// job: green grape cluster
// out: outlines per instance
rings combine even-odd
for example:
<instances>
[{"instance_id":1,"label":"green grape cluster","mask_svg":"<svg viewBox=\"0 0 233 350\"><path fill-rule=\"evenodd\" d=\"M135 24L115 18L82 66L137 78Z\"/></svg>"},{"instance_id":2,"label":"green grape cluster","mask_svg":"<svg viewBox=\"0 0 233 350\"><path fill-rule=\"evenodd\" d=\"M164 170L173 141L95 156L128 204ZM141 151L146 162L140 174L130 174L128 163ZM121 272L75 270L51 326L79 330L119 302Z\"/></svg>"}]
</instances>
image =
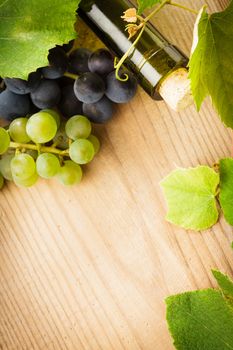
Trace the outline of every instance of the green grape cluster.
<instances>
[{"instance_id":1,"label":"green grape cluster","mask_svg":"<svg viewBox=\"0 0 233 350\"><path fill-rule=\"evenodd\" d=\"M59 114L54 110L45 109L38 112L28 118L24 117L17 118L12 121L7 130L0 127L0 190L4 184L4 180L13 181L17 186L29 187L35 184L39 177L49 179L56 177L61 183L67 186L77 184L81 181L83 172L81 166L90 162L98 152L100 147L100 143L97 137L92 134L92 125L88 118L82 115L76 115L67 120L62 120Z\"/></svg>"}]
</instances>

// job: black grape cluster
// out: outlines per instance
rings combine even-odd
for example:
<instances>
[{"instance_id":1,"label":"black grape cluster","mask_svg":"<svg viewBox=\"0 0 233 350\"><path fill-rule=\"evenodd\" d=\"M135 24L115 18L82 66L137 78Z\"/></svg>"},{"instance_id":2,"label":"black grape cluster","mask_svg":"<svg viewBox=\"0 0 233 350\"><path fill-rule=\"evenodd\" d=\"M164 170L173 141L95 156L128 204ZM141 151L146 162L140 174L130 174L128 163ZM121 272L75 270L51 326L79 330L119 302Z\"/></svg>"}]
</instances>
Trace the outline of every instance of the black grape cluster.
<instances>
[{"instance_id":1,"label":"black grape cluster","mask_svg":"<svg viewBox=\"0 0 233 350\"><path fill-rule=\"evenodd\" d=\"M72 185L80 182L82 175L82 166L90 162L98 151L100 146L99 141L92 133L92 123L104 123L113 117L114 103L126 103L135 96L137 88L137 81L133 74L121 68L119 75L123 78L128 75L127 81L117 80L114 68L114 58L108 50L102 49L92 52L84 47L72 50L73 42L70 43L62 46L57 46L49 51L48 58L49 65L29 74L28 79L10 78L0 79L0 125L4 124L5 128L0 127L0 189L3 185L4 179L14 181L17 185L27 187L34 185L39 177L46 178L57 177L60 182L66 185Z\"/></svg>"},{"instance_id":2,"label":"black grape cluster","mask_svg":"<svg viewBox=\"0 0 233 350\"><path fill-rule=\"evenodd\" d=\"M59 111L65 119L77 114L84 114L92 123L103 123L109 120L113 116L114 108L114 103L126 103L135 95L137 87L137 81L131 72L127 72L128 80L124 82L116 79L114 68L114 59L111 53L105 49L99 49L93 52L85 48L79 48L72 51L73 42L62 46L57 46L49 51L48 58L49 65L45 67L40 68L35 72L30 73L27 81L17 78L5 78L2 83L0 81L0 118L4 119L9 122L18 117L30 115L42 109L49 109L54 108ZM119 73L123 78L126 74L123 70Z\"/></svg>"}]
</instances>

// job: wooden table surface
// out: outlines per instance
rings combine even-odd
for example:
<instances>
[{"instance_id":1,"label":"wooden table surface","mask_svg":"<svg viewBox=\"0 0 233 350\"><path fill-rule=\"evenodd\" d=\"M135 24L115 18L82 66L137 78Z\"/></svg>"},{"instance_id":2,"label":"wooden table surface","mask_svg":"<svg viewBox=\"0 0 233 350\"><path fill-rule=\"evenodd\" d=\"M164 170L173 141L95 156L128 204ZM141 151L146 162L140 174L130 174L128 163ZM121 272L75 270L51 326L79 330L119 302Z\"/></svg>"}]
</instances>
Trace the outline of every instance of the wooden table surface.
<instances>
[{"instance_id":1,"label":"wooden table surface","mask_svg":"<svg viewBox=\"0 0 233 350\"><path fill-rule=\"evenodd\" d=\"M86 169L82 184L72 188L64 188L55 181L41 181L32 189L21 189L11 184L6 186L0 194L0 350L19 349L123 350L171 350L173 346L166 326L164 298L171 294L193 289L215 286L210 270L216 267L232 275L233 254L229 244L233 239L232 230L223 219L212 229L202 233L188 232L167 223L164 218L166 207L158 182L176 166L194 166L198 164L212 164L221 157L230 156L232 147L230 134L222 125L208 100L198 115L194 106L179 114L173 112L162 102L154 102L140 89L135 99L129 104L118 107L114 119L104 127L97 127L96 131L102 142L102 149L97 158ZM155 20L157 27L188 54L190 48L194 15L175 9L166 9L160 17ZM226 6L228 1L208 0L211 11L218 10ZM197 10L204 1L196 0L193 5ZM182 3L193 4L191 0Z\"/></svg>"}]
</instances>

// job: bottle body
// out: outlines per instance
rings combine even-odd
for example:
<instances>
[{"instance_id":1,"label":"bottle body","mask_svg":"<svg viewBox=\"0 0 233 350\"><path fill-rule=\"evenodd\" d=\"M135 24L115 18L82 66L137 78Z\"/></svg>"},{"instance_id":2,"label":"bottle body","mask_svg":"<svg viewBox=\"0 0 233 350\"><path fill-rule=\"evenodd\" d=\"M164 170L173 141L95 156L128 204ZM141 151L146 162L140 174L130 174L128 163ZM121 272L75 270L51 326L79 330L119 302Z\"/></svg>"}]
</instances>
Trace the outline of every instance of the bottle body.
<instances>
[{"instance_id":1,"label":"bottle body","mask_svg":"<svg viewBox=\"0 0 233 350\"><path fill-rule=\"evenodd\" d=\"M183 53L173 46L149 23L148 23L139 41L133 49L125 62L125 64L137 77L140 84L149 95L155 99L160 99L159 88L160 82L171 72L175 69L186 66L188 59ZM135 38L129 40L127 31L125 31L125 23L121 17L124 11L133 6L129 0L114 0L109 4L107 0L100 0L90 1L82 0L79 7L78 14L114 54L119 57L123 56L125 52L129 50Z\"/></svg>"}]
</instances>

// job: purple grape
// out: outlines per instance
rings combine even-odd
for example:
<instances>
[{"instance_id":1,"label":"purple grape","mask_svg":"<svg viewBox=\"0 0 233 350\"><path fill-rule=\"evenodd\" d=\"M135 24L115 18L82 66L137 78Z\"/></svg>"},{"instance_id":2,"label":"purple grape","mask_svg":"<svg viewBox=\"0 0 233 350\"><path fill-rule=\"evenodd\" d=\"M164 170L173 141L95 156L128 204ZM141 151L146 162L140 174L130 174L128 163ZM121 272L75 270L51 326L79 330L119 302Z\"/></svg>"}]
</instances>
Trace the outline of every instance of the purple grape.
<instances>
[{"instance_id":1,"label":"purple grape","mask_svg":"<svg viewBox=\"0 0 233 350\"><path fill-rule=\"evenodd\" d=\"M89 72L82 74L80 77L75 80L74 87L74 92L76 96L81 102L88 103L94 103L100 100L103 96L105 92L105 84L102 78L96 74L94 73Z\"/></svg>"}]
</instances>

